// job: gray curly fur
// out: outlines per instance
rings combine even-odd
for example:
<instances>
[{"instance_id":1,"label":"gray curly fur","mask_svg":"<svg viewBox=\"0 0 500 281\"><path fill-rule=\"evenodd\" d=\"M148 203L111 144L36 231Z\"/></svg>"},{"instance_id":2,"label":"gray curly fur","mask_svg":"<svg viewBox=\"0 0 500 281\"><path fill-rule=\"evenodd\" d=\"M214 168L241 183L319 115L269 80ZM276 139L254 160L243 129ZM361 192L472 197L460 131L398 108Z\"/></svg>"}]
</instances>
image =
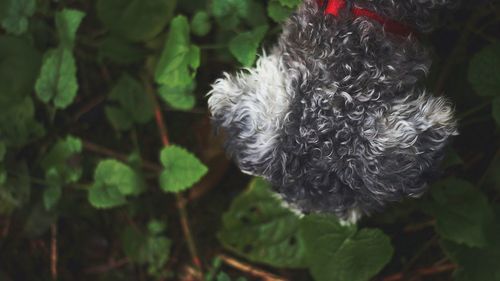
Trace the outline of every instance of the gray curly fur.
<instances>
[{"instance_id":1,"label":"gray curly fur","mask_svg":"<svg viewBox=\"0 0 500 281\"><path fill-rule=\"evenodd\" d=\"M333 213L344 219L355 221L362 213L367 214L380 209L389 202L399 201L403 198L420 196L426 190L426 182L433 177L449 138L457 133L452 107L445 98L429 96L419 82L428 72L431 63L427 51L414 36L403 37L385 32L380 24L366 18L353 18L345 9L339 16L323 15L315 0L306 0L285 24L283 33L270 55L263 54L255 68L245 70L233 76L228 74L215 82L208 101L214 125L227 133L226 150L244 172L264 177L272 183L276 191L290 207L304 213ZM418 30L428 30L430 18L438 9L449 4L447 0L363 0L354 4L376 11L382 15L402 21Z\"/></svg>"}]
</instances>

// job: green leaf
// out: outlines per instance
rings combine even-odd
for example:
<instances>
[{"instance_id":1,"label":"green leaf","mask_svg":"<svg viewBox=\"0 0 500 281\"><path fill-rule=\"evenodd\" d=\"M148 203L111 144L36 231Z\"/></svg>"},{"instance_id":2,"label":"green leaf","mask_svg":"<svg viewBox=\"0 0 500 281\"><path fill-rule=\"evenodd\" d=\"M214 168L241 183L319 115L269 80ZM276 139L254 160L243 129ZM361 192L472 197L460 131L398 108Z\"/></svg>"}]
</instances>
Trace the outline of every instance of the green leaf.
<instances>
[{"instance_id":1,"label":"green leaf","mask_svg":"<svg viewBox=\"0 0 500 281\"><path fill-rule=\"evenodd\" d=\"M298 5L302 3L302 0L279 0L282 5L290 8L294 8L298 6Z\"/></svg>"},{"instance_id":2,"label":"green leaf","mask_svg":"<svg viewBox=\"0 0 500 281\"><path fill-rule=\"evenodd\" d=\"M257 53L257 50L268 29L268 25L264 26L260 26L253 30L248 32L244 32L239 34L230 41L229 47L231 52L237 59L241 63L245 66L251 66L255 61Z\"/></svg>"},{"instance_id":3,"label":"green leaf","mask_svg":"<svg viewBox=\"0 0 500 281\"><path fill-rule=\"evenodd\" d=\"M472 85L476 93L477 94L483 96L500 96L500 72L496 70L500 64L500 43L495 43L484 48L473 56L470 63L468 77L469 81Z\"/></svg>"},{"instance_id":4,"label":"green leaf","mask_svg":"<svg viewBox=\"0 0 500 281\"><path fill-rule=\"evenodd\" d=\"M268 21L265 7L260 2L256 1L250 1L248 7L248 8L244 16L245 22L247 22L250 26L255 27L266 25L268 24Z\"/></svg>"},{"instance_id":5,"label":"green leaf","mask_svg":"<svg viewBox=\"0 0 500 281\"><path fill-rule=\"evenodd\" d=\"M71 51L65 48L51 49L45 54L42 68L35 86L37 95L43 102L48 103L52 101L57 108L63 109L69 106L75 98L78 90L78 84L76 74L77 70L75 60Z\"/></svg>"},{"instance_id":6,"label":"green leaf","mask_svg":"<svg viewBox=\"0 0 500 281\"><path fill-rule=\"evenodd\" d=\"M393 254L393 250L389 239L384 233L377 229L364 229L357 231L354 226L342 226L336 218L331 216L325 216L311 215L303 218L300 225L301 237L304 243L306 251L306 257L309 268L315 280L320 281L367 281L379 272L390 260Z\"/></svg>"},{"instance_id":7,"label":"green leaf","mask_svg":"<svg viewBox=\"0 0 500 281\"><path fill-rule=\"evenodd\" d=\"M170 257L170 250L172 243L168 238L154 234L146 235L142 233L136 228L128 227L122 235L122 242L124 250L128 258L137 263L142 264L148 264L148 274L155 275L160 273Z\"/></svg>"},{"instance_id":8,"label":"green leaf","mask_svg":"<svg viewBox=\"0 0 500 281\"><path fill-rule=\"evenodd\" d=\"M146 51L140 47L118 37L108 36L101 42L99 48L98 52L98 56L100 60L108 59L113 62L120 64L129 64L136 63L144 59L146 55Z\"/></svg>"},{"instance_id":9,"label":"green leaf","mask_svg":"<svg viewBox=\"0 0 500 281\"><path fill-rule=\"evenodd\" d=\"M211 11L214 16L219 24L222 28L231 29L236 27L240 23L240 19L246 17L248 11L250 6L250 0L212 0Z\"/></svg>"},{"instance_id":10,"label":"green leaf","mask_svg":"<svg viewBox=\"0 0 500 281\"><path fill-rule=\"evenodd\" d=\"M487 234L488 228L493 223L493 212L486 197L470 183L456 178L452 178L436 183L431 190L431 202L427 205L425 210L436 217L436 231L444 238L455 242L473 247L482 247L488 244Z\"/></svg>"},{"instance_id":11,"label":"green leaf","mask_svg":"<svg viewBox=\"0 0 500 281\"><path fill-rule=\"evenodd\" d=\"M48 183L48 185L44 191L43 196L43 202L46 209L49 210L53 208L58 202L60 199L62 195L62 190L59 173L56 169L50 169L46 174L46 180Z\"/></svg>"},{"instance_id":12,"label":"green leaf","mask_svg":"<svg viewBox=\"0 0 500 281\"><path fill-rule=\"evenodd\" d=\"M133 41L146 41L151 39L158 35L164 28L169 21L172 15L176 5L177 0L150 0L146 1L142 0L97 0L97 13L99 18L110 31L126 39Z\"/></svg>"},{"instance_id":13,"label":"green leaf","mask_svg":"<svg viewBox=\"0 0 500 281\"><path fill-rule=\"evenodd\" d=\"M492 111L493 117L498 126L500 126L500 97L493 99L492 107Z\"/></svg>"},{"instance_id":14,"label":"green leaf","mask_svg":"<svg viewBox=\"0 0 500 281\"><path fill-rule=\"evenodd\" d=\"M16 208L22 207L28 202L30 198L31 188L30 177L28 167L25 162L15 163L9 163L9 170L14 172L12 176L10 176L6 179L0 184L0 214L8 214Z\"/></svg>"},{"instance_id":15,"label":"green leaf","mask_svg":"<svg viewBox=\"0 0 500 281\"><path fill-rule=\"evenodd\" d=\"M458 269L454 273L454 281L476 281L481 280L500 281L500 268L497 263L500 259L500 238L500 213L497 209L496 214L496 220L493 224L492 235L492 243L484 248L474 248L443 240L442 245L451 260L459 265ZM500 210L500 205L496 208Z\"/></svg>"},{"instance_id":16,"label":"green leaf","mask_svg":"<svg viewBox=\"0 0 500 281\"><path fill-rule=\"evenodd\" d=\"M11 105L9 108L3 109L0 115L0 131L3 140L7 146L17 147L21 147L32 140L44 135L44 129L35 119L35 110L33 102L30 97L26 97L18 103Z\"/></svg>"},{"instance_id":17,"label":"green leaf","mask_svg":"<svg viewBox=\"0 0 500 281\"><path fill-rule=\"evenodd\" d=\"M192 154L183 148L173 145L165 148L161 151L160 159L164 167L164 171L160 174L160 185L163 190L167 192L179 192L187 189L200 180L208 171L207 167L202 163Z\"/></svg>"},{"instance_id":18,"label":"green leaf","mask_svg":"<svg viewBox=\"0 0 500 281\"><path fill-rule=\"evenodd\" d=\"M97 208L110 208L119 206L126 203L126 196L134 196L140 194L145 188L145 182L135 171L125 164L115 160L103 160L98 164L94 174L94 183L89 190L88 198L90 203Z\"/></svg>"},{"instance_id":19,"label":"green leaf","mask_svg":"<svg viewBox=\"0 0 500 281\"><path fill-rule=\"evenodd\" d=\"M267 11L270 18L279 23L282 22L288 18L293 11L293 9L282 5L278 0L271 0L268 4Z\"/></svg>"},{"instance_id":20,"label":"green leaf","mask_svg":"<svg viewBox=\"0 0 500 281\"><path fill-rule=\"evenodd\" d=\"M193 17L191 21L191 28L193 33L198 36L204 36L208 34L210 32L212 25L210 21L210 17L207 12L203 11L198 11Z\"/></svg>"},{"instance_id":21,"label":"green leaf","mask_svg":"<svg viewBox=\"0 0 500 281\"><path fill-rule=\"evenodd\" d=\"M189 24L187 18L184 16L177 16L172 20L169 33L161 56L155 71L155 79L157 83L167 85L170 87L174 87L185 86L191 84L193 79L196 75L196 71L200 64L200 49L196 46L190 44L189 37Z\"/></svg>"},{"instance_id":22,"label":"green leaf","mask_svg":"<svg viewBox=\"0 0 500 281\"><path fill-rule=\"evenodd\" d=\"M0 17L2 27L9 33L16 35L20 35L25 33L28 29L29 22L28 19L34 14L36 7L36 0L3 0L0 9L4 9L3 13Z\"/></svg>"},{"instance_id":23,"label":"green leaf","mask_svg":"<svg viewBox=\"0 0 500 281\"><path fill-rule=\"evenodd\" d=\"M218 233L218 237L224 247L254 262L264 263L277 267L300 268L305 267L305 251L303 243L298 236L299 218L289 210L283 207L281 203L270 190L270 185L261 179L255 178L251 183L248 189L233 201L229 210L223 216L223 223L222 230Z\"/></svg>"},{"instance_id":24,"label":"green leaf","mask_svg":"<svg viewBox=\"0 0 500 281\"><path fill-rule=\"evenodd\" d=\"M60 46L69 49L73 49L74 44L77 30L79 26L85 15L85 13L77 10L65 9L60 12L56 13L55 20L56 26L58 33L60 42Z\"/></svg>"},{"instance_id":25,"label":"green leaf","mask_svg":"<svg viewBox=\"0 0 500 281\"><path fill-rule=\"evenodd\" d=\"M158 220L151 220L148 224L148 230L150 234L154 235L158 235L162 233L166 230L166 226L167 227L165 222Z\"/></svg>"},{"instance_id":26,"label":"green leaf","mask_svg":"<svg viewBox=\"0 0 500 281\"><path fill-rule=\"evenodd\" d=\"M82 150L82 145L81 140L72 136L69 136L64 139L58 141L42 159L41 164L47 174L50 170L55 170L55 172L50 172L56 174L60 182L64 184L77 182L80 178L82 173L82 169L78 162L78 154L80 154Z\"/></svg>"},{"instance_id":27,"label":"green leaf","mask_svg":"<svg viewBox=\"0 0 500 281\"><path fill-rule=\"evenodd\" d=\"M8 36L0 36L0 109L9 108L15 104L21 103L32 91L37 76L40 69L41 57L39 53L25 40L16 37Z\"/></svg>"},{"instance_id":28,"label":"green leaf","mask_svg":"<svg viewBox=\"0 0 500 281\"><path fill-rule=\"evenodd\" d=\"M173 108L181 110L189 110L193 108L196 103L196 99L192 92L195 87L193 82L192 84L185 86L181 86L172 88L166 85L161 86L159 90L159 94L162 99L166 102Z\"/></svg>"},{"instance_id":29,"label":"green leaf","mask_svg":"<svg viewBox=\"0 0 500 281\"><path fill-rule=\"evenodd\" d=\"M111 91L108 99L117 103L118 107L114 106L110 106L106 108L106 113L108 118L116 129L126 130L130 129L133 123L144 124L150 121L154 115L154 111L152 102L145 92L143 85L138 81L129 75L127 74L123 74Z\"/></svg>"}]
</instances>

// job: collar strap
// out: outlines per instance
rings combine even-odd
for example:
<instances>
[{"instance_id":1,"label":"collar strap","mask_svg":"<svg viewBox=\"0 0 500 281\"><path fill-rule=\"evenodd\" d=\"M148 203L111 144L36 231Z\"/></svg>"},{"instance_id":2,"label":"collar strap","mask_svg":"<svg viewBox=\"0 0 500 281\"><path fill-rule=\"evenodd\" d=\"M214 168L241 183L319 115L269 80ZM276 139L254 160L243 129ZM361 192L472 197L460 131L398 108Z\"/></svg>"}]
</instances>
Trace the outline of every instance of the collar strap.
<instances>
[{"instance_id":1,"label":"collar strap","mask_svg":"<svg viewBox=\"0 0 500 281\"><path fill-rule=\"evenodd\" d=\"M376 13L376 12L353 5L350 10L352 15L357 18L360 17L364 17L369 18L381 24L386 31L399 35L404 36L408 36L414 33L412 29L406 25L400 22L394 20L388 19ZM333 15L338 16L341 10L347 7L346 0L318 0L320 7L324 6L324 13Z\"/></svg>"}]
</instances>

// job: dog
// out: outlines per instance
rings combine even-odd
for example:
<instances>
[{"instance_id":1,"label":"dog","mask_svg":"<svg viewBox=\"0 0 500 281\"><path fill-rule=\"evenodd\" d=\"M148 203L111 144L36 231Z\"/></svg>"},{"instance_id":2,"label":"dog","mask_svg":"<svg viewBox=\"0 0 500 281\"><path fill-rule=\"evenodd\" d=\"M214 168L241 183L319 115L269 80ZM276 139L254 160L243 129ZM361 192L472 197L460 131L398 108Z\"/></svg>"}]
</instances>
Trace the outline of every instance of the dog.
<instances>
[{"instance_id":1,"label":"dog","mask_svg":"<svg viewBox=\"0 0 500 281\"><path fill-rule=\"evenodd\" d=\"M431 31L434 15L453 4L448 0L360 0L356 1L334 0L327 1L305 0L283 25L283 32L270 52L259 57L254 68L245 69L233 75L226 73L212 85L208 101L214 127L226 133L226 151L244 173L265 178L289 207L303 214L314 213L334 214L344 221L355 222L361 217L380 210L389 203L396 202L408 197L420 197L428 187L427 183L435 177L444 154L444 148L453 136L458 134L452 105L446 98L433 96L426 90L422 82L429 72L431 61L429 52L418 38L418 33Z\"/></svg>"}]
</instances>

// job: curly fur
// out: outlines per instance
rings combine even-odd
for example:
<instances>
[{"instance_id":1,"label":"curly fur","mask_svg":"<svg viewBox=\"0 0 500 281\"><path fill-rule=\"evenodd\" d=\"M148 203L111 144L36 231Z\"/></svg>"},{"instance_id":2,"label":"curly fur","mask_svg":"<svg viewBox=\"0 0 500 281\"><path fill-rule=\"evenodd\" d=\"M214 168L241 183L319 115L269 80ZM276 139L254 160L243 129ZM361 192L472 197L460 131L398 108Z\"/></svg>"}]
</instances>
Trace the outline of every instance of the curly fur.
<instances>
[{"instance_id":1,"label":"curly fur","mask_svg":"<svg viewBox=\"0 0 500 281\"><path fill-rule=\"evenodd\" d=\"M333 213L344 219L355 221L362 214L368 214L381 208L388 203L408 197L418 197L426 190L426 182L432 178L443 155L443 149L451 136L457 134L456 125L451 104L444 98L430 96L418 82L427 75L430 65L429 53L414 36L403 37L385 32L381 25L367 18L353 18L346 10L336 17L323 14L315 0L307 0L287 22L278 43L270 55L259 58L256 68L245 70L234 76L227 74L213 85L208 102L215 126L227 132L226 150L244 172L264 177L274 185L276 191L290 207L305 213L314 212ZM359 0L356 5L369 8L385 16L402 21L418 30L429 30L431 16L440 8L450 4L445 0Z\"/></svg>"}]
</instances>

